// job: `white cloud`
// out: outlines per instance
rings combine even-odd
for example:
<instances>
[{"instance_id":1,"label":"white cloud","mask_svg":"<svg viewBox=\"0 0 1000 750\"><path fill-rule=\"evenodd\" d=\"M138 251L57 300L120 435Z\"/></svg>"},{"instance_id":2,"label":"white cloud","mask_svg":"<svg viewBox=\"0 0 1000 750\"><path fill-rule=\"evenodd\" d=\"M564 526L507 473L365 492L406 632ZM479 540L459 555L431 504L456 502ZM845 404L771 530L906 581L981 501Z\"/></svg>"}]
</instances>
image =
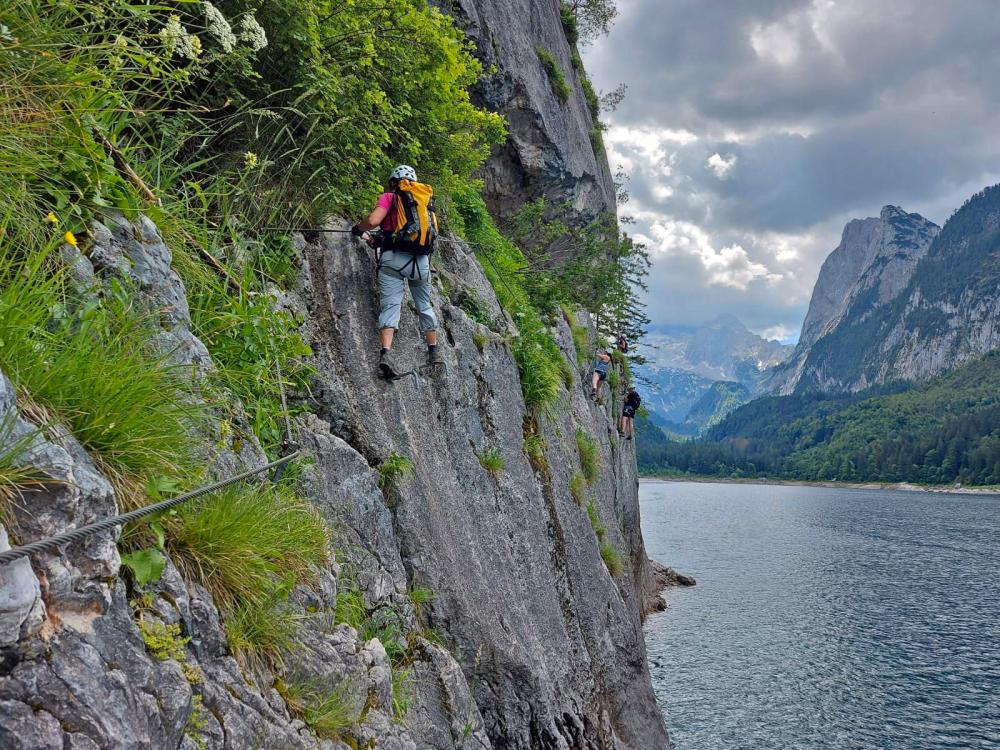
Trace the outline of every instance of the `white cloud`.
<instances>
[{"instance_id":1,"label":"white cloud","mask_svg":"<svg viewBox=\"0 0 1000 750\"><path fill-rule=\"evenodd\" d=\"M737 162L737 156L730 154L724 156L717 152L708 157L707 165L715 174L720 179L726 179Z\"/></svg>"},{"instance_id":2,"label":"white cloud","mask_svg":"<svg viewBox=\"0 0 1000 750\"><path fill-rule=\"evenodd\" d=\"M666 219L661 219L654 222L649 230L649 236L641 239L647 244L654 259L674 255L687 255L699 261L706 274L708 284L726 286L745 291L749 284L757 279L773 283L782 280L782 274L772 272L766 265L752 260L746 250L739 243L716 248L705 231L693 223Z\"/></svg>"}]
</instances>

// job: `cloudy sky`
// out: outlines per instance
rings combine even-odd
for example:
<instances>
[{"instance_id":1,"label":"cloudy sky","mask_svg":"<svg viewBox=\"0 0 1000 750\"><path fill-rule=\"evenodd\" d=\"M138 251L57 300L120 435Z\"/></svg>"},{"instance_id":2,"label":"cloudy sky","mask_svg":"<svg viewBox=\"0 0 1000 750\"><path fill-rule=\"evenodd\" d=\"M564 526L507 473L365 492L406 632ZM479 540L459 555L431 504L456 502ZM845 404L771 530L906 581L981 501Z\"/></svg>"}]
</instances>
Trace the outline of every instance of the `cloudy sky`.
<instances>
[{"instance_id":1,"label":"cloudy sky","mask_svg":"<svg viewBox=\"0 0 1000 750\"><path fill-rule=\"evenodd\" d=\"M854 217L877 216L883 204L896 204L941 223L972 193L1000 180L1000 0L618 0L620 15L611 35L584 50L587 65L597 88L606 92L627 83L629 95L617 111L604 116L611 128L605 138L613 168L628 172L631 200L623 212L635 217L634 233L648 243L654 262L648 301L654 323L696 324L723 312L735 313L752 329L777 338L796 338L820 264L838 243L844 223Z\"/></svg>"}]
</instances>

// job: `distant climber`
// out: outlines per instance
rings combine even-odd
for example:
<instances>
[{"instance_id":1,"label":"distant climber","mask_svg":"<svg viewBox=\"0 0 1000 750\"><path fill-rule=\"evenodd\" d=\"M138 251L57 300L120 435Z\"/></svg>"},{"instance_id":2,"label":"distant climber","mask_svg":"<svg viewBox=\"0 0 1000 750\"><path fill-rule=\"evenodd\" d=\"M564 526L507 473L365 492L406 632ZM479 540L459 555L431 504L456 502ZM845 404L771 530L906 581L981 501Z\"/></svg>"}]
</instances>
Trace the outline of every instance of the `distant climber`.
<instances>
[{"instance_id":1,"label":"distant climber","mask_svg":"<svg viewBox=\"0 0 1000 750\"><path fill-rule=\"evenodd\" d=\"M633 440L635 431L634 424L635 414L641 404L641 398L634 387L630 387L627 392L624 402L622 414L620 421L620 433L624 436L626 440Z\"/></svg>"},{"instance_id":2,"label":"distant climber","mask_svg":"<svg viewBox=\"0 0 1000 750\"><path fill-rule=\"evenodd\" d=\"M431 278L429 257L439 228L433 205L433 191L430 186L418 182L415 170L405 164L393 169L387 190L380 195L372 212L352 228L352 234L363 238L377 250L380 309L378 324L381 347L379 369L384 378L394 379L402 374L392 355L391 349L395 332L398 328L404 291L404 281L408 285L419 315L419 324L428 348L428 364L432 366L443 364L438 348L437 322L431 299ZM370 230L381 229L380 235L371 235Z\"/></svg>"},{"instance_id":3,"label":"distant climber","mask_svg":"<svg viewBox=\"0 0 1000 750\"><path fill-rule=\"evenodd\" d=\"M616 344L618 351L625 355L628 352L629 348L628 340L625 336L620 334L617 339L617 344Z\"/></svg>"},{"instance_id":4,"label":"distant climber","mask_svg":"<svg viewBox=\"0 0 1000 750\"><path fill-rule=\"evenodd\" d=\"M591 398L597 399L602 382L607 379L610 365L612 359L610 351L603 350L598 352L597 358L594 364L592 383Z\"/></svg>"}]
</instances>

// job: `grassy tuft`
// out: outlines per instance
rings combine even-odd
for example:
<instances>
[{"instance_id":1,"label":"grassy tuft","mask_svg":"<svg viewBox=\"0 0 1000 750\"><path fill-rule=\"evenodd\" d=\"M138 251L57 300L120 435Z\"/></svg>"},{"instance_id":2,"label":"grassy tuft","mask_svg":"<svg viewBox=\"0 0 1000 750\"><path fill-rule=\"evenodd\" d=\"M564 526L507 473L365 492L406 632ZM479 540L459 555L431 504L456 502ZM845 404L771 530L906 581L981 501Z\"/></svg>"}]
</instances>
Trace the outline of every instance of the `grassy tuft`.
<instances>
[{"instance_id":1,"label":"grassy tuft","mask_svg":"<svg viewBox=\"0 0 1000 750\"><path fill-rule=\"evenodd\" d=\"M385 490L393 488L398 481L405 476L411 474L415 468L412 460L393 451L387 459L378 466L378 484L381 490Z\"/></svg>"},{"instance_id":2,"label":"grassy tuft","mask_svg":"<svg viewBox=\"0 0 1000 750\"><path fill-rule=\"evenodd\" d=\"M588 484L594 484L599 477L599 464L598 449L596 440L587 434L583 429L578 427L576 431L576 439L582 472Z\"/></svg>"},{"instance_id":3,"label":"grassy tuft","mask_svg":"<svg viewBox=\"0 0 1000 750\"><path fill-rule=\"evenodd\" d=\"M536 53L547 75L553 91L560 102L564 104L568 101L571 93L570 87L555 57L550 51L540 46L536 48Z\"/></svg>"},{"instance_id":4,"label":"grassy tuft","mask_svg":"<svg viewBox=\"0 0 1000 750\"><path fill-rule=\"evenodd\" d=\"M425 606L431 602L434 598L433 591L427 587L413 586L410 590L408 595L414 610L417 619L420 620Z\"/></svg>"},{"instance_id":5,"label":"grassy tuft","mask_svg":"<svg viewBox=\"0 0 1000 750\"><path fill-rule=\"evenodd\" d=\"M333 687L325 686L319 682L293 681L282 685L280 691L292 713L299 717L320 737L337 741L360 717L358 698L353 693L348 682L344 681Z\"/></svg>"},{"instance_id":6,"label":"grassy tuft","mask_svg":"<svg viewBox=\"0 0 1000 750\"><path fill-rule=\"evenodd\" d=\"M560 367L563 383L567 390L572 389L576 382L577 378L577 374L571 364L565 357L561 357Z\"/></svg>"},{"instance_id":7,"label":"grassy tuft","mask_svg":"<svg viewBox=\"0 0 1000 750\"><path fill-rule=\"evenodd\" d=\"M603 542L607 530L601 521L596 507L592 501L588 503L586 508L589 522L597 537L599 542Z\"/></svg>"},{"instance_id":8,"label":"grassy tuft","mask_svg":"<svg viewBox=\"0 0 1000 750\"><path fill-rule=\"evenodd\" d=\"M307 502L283 487L235 485L223 490L213 498L195 505L183 506L169 523L166 545L174 560L187 574L202 583L212 594L217 604L230 608L241 602L261 603L289 576L297 581L310 579L314 568L327 563L329 538L328 530L318 512Z\"/></svg>"},{"instance_id":9,"label":"grassy tuft","mask_svg":"<svg viewBox=\"0 0 1000 750\"><path fill-rule=\"evenodd\" d=\"M620 552L611 544L603 541L600 545L600 554L608 570L614 578L621 575L624 569L622 558Z\"/></svg>"},{"instance_id":10,"label":"grassy tuft","mask_svg":"<svg viewBox=\"0 0 1000 750\"><path fill-rule=\"evenodd\" d=\"M548 463L546 453L547 445L543 435L539 434L534 434L526 437L523 445L524 451L530 462L534 468L540 471L544 471L548 469Z\"/></svg>"},{"instance_id":11,"label":"grassy tuft","mask_svg":"<svg viewBox=\"0 0 1000 750\"><path fill-rule=\"evenodd\" d=\"M484 469L494 478L498 478L505 465L505 462L502 453L497 449L488 449L477 454L480 462Z\"/></svg>"},{"instance_id":12,"label":"grassy tuft","mask_svg":"<svg viewBox=\"0 0 1000 750\"><path fill-rule=\"evenodd\" d=\"M411 684L412 676L410 670L399 667L395 667L392 671L392 705L394 720L401 723L405 718L410 706L412 700L411 693Z\"/></svg>"},{"instance_id":13,"label":"grassy tuft","mask_svg":"<svg viewBox=\"0 0 1000 750\"><path fill-rule=\"evenodd\" d=\"M0 366L25 400L43 407L55 420L64 424L113 478L141 482L153 476L185 473L192 465L192 431L204 413L194 405L190 388L182 373L152 347L152 329L127 306L124 290L117 289L107 300L77 303L78 309L71 311L62 273L49 271L52 261L48 253L37 253L25 261L17 250L0 237Z\"/></svg>"},{"instance_id":14,"label":"grassy tuft","mask_svg":"<svg viewBox=\"0 0 1000 750\"><path fill-rule=\"evenodd\" d=\"M480 352L483 352L485 348L489 341L489 337L486 335L476 331L473 335L473 341L475 345Z\"/></svg>"},{"instance_id":15,"label":"grassy tuft","mask_svg":"<svg viewBox=\"0 0 1000 750\"><path fill-rule=\"evenodd\" d=\"M586 482L582 474L576 472L571 479L569 485L570 494L577 505L582 507L585 499L586 491Z\"/></svg>"},{"instance_id":16,"label":"grassy tuft","mask_svg":"<svg viewBox=\"0 0 1000 750\"><path fill-rule=\"evenodd\" d=\"M584 363L587 359L591 348L589 332L585 327L571 323L571 333L578 363Z\"/></svg>"}]
</instances>

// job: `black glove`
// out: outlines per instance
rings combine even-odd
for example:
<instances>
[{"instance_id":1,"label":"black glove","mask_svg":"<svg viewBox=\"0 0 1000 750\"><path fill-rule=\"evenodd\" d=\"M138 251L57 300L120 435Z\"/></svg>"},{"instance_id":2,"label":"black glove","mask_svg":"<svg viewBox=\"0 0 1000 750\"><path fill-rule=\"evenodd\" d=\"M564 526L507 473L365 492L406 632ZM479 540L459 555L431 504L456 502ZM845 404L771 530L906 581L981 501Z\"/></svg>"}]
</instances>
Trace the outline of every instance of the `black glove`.
<instances>
[{"instance_id":1,"label":"black glove","mask_svg":"<svg viewBox=\"0 0 1000 750\"><path fill-rule=\"evenodd\" d=\"M360 237L363 235L363 231L360 228L357 224L351 227L351 234L356 237Z\"/></svg>"}]
</instances>

